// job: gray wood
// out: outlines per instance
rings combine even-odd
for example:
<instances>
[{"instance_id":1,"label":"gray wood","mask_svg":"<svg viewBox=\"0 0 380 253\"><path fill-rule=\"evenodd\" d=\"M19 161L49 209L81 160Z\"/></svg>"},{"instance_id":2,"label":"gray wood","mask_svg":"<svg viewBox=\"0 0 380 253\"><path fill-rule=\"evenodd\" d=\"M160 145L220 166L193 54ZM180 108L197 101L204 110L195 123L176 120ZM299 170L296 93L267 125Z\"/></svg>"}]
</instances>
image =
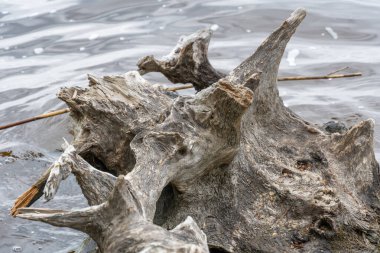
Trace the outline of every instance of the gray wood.
<instances>
[{"instance_id":1,"label":"gray wood","mask_svg":"<svg viewBox=\"0 0 380 253\"><path fill-rule=\"evenodd\" d=\"M143 74L151 72L160 72L168 78L172 83L191 83L197 91L203 89L216 82L225 75L214 69L210 63L207 56L209 43L212 35L212 30L208 29L197 31L197 32L188 36L182 36L171 53L159 59L153 58L155 57L151 55L141 58L137 64L140 74Z\"/></svg>"},{"instance_id":2,"label":"gray wood","mask_svg":"<svg viewBox=\"0 0 380 253\"><path fill-rule=\"evenodd\" d=\"M91 76L89 88L64 88L59 95L70 107L75 124L75 133L69 158L65 160L75 175L91 207L70 211L53 210L49 211L31 208L21 209L18 217L46 222L56 226L70 227L87 233L97 244L101 252L358 252L379 252L379 165L375 159L373 147L374 120L366 120L341 133L331 133L302 119L285 107L279 95L276 82L279 64L287 43L307 13L302 9L298 9L264 41L255 52L227 75L218 74L207 61L207 47L211 33L202 31L181 40L179 50L174 51L172 60L159 62L150 57L139 63L141 72L132 71L120 76L98 78ZM192 80L199 91L196 95L171 98L139 76L147 71L160 71L171 80L185 82ZM192 61L206 64L207 75L200 74ZM118 175L117 179L106 172Z\"/></svg>"}]
</instances>

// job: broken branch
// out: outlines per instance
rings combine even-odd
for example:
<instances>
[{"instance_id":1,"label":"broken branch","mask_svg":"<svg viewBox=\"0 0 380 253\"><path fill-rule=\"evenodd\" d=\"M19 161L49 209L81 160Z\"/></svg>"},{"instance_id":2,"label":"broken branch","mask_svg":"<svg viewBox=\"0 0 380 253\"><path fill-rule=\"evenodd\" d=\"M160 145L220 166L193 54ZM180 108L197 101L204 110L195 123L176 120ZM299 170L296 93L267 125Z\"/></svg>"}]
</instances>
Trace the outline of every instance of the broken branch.
<instances>
[{"instance_id":1,"label":"broken branch","mask_svg":"<svg viewBox=\"0 0 380 253\"><path fill-rule=\"evenodd\" d=\"M0 126L0 130L3 130L9 128L27 123L38 120L47 118L52 117L63 114L67 113L71 110L69 108L66 108L62 109L39 115L26 119L12 123L6 125Z\"/></svg>"},{"instance_id":2,"label":"broken branch","mask_svg":"<svg viewBox=\"0 0 380 253\"><path fill-rule=\"evenodd\" d=\"M325 79L329 79L344 78L353 77L362 76L362 73L360 72L356 72L358 73L342 74L334 74L322 76L296 76L284 77L280 77L276 80L280 81L284 81L299 80L310 80Z\"/></svg>"},{"instance_id":3,"label":"broken branch","mask_svg":"<svg viewBox=\"0 0 380 253\"><path fill-rule=\"evenodd\" d=\"M14 216L18 214L18 209L25 207L27 207L31 205L36 201L43 195L43 191L47 180L50 174L50 172L52 168L52 166L47 170L46 170L40 178L26 191L17 198L11 210L11 215Z\"/></svg>"}]
</instances>

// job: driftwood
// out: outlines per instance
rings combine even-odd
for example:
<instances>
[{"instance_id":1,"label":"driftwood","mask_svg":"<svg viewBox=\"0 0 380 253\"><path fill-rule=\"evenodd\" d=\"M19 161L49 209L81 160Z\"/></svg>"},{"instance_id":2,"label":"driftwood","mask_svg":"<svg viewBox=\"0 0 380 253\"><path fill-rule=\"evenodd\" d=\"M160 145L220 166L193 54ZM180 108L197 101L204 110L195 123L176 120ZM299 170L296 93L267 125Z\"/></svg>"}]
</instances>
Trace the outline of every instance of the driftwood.
<instances>
[{"instance_id":1,"label":"driftwood","mask_svg":"<svg viewBox=\"0 0 380 253\"><path fill-rule=\"evenodd\" d=\"M298 9L258 47L256 51L226 76L212 68L207 58L207 49L211 34L207 29L182 39L170 55L159 61L150 56L139 61L140 72L129 72L122 76L89 77L89 87L85 89L76 87L62 89L58 95L70 108L70 114L75 122L73 143L68 146L52 170L45 187L45 198L52 199L61 182L70 172L75 175L90 207L71 211L28 208L19 209L18 217L45 222L57 226L69 227L85 232L97 243L100 252L309 252L377 252L379 245L379 166L374 156L373 145L374 122L370 119L362 122L342 133L330 133L303 120L285 107L279 95L276 82L279 64L287 43L305 16L304 9ZM173 82L192 83L199 92L193 96L181 96L174 98L147 82L139 75L150 71L160 71Z\"/></svg>"}]
</instances>

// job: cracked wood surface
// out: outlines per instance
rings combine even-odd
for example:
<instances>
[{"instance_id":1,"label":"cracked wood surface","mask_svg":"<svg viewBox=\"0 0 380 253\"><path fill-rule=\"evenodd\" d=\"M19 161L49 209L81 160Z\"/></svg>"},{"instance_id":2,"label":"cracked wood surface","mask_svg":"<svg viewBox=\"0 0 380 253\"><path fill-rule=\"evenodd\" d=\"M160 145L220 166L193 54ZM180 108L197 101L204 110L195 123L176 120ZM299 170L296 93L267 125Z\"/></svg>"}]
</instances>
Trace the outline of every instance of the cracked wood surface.
<instances>
[{"instance_id":1,"label":"cracked wood surface","mask_svg":"<svg viewBox=\"0 0 380 253\"><path fill-rule=\"evenodd\" d=\"M255 52L227 75L221 74L212 67L207 58L207 49L212 32L204 30L183 38L169 56L159 61L149 55L139 62L139 72L132 71L120 76L98 78L90 76L88 89L64 88L59 95L69 106L75 123L74 140L65 152L46 185L46 197L51 200L61 180L71 171L76 177L91 207L72 211L26 208L19 210L18 217L46 222L53 225L70 227L87 233L97 244L101 252L360 252L379 252L379 166L374 156L373 141L374 122L370 118L341 133L329 133L317 126L305 121L285 107L279 95L276 82L279 65L287 43L306 14L305 10L298 9L260 45ZM140 75L152 71L162 72L172 82L192 82L199 93L193 96L172 98L143 79Z\"/></svg>"}]
</instances>

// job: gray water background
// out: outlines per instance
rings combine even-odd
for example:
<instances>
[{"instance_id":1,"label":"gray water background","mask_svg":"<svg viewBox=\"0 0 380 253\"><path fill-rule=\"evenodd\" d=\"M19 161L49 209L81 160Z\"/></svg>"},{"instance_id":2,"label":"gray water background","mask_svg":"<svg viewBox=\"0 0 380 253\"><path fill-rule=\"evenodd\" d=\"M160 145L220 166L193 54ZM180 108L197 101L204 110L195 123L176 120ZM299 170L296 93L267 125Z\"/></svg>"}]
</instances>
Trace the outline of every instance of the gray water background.
<instances>
[{"instance_id":1,"label":"gray water background","mask_svg":"<svg viewBox=\"0 0 380 253\"><path fill-rule=\"evenodd\" d=\"M287 47L280 69L280 76L295 75L323 75L348 65L351 71L360 71L365 76L358 78L284 82L279 83L280 93L286 105L309 121L320 124L333 119L341 120L349 126L363 119L372 118L376 120L375 134L376 154L380 158L380 37L380 1L371 0L317 1L276 0L272 1L257 0L173 1L123 0L102 1L52 0L0 0L0 125L66 106L54 96L60 87L77 85L83 87L87 85L86 74L104 75L117 74L136 69L135 65L140 57L150 54L161 56L167 54L175 44L180 35L189 34L201 28L212 27L215 31L210 46L210 60L216 68L228 72L253 52L262 40L298 7L307 8L308 15ZM80 243L84 235L76 231L54 227L40 223L11 218L8 212L15 198L29 187L61 152L62 137L70 139L68 115L64 115L28 124L0 132L0 151L12 151L18 158L0 157L0 253L15 252L21 248L22 252L69 252ZM71 178L64 182L56 198L50 203L38 202L35 206L68 209L87 205L75 181ZM147 79L168 85L168 80L157 74L150 74ZM191 89L181 93L192 94Z\"/></svg>"}]
</instances>

